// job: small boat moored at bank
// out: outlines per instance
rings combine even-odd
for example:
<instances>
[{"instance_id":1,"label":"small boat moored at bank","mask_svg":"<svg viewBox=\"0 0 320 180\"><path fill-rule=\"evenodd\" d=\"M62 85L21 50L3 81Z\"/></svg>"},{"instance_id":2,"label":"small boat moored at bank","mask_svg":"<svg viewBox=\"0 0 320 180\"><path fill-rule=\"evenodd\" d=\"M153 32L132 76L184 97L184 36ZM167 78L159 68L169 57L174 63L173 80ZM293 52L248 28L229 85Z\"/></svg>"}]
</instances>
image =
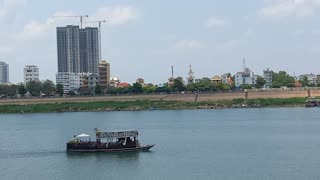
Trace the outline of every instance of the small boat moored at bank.
<instances>
[{"instance_id":1,"label":"small boat moored at bank","mask_svg":"<svg viewBox=\"0 0 320 180\"><path fill-rule=\"evenodd\" d=\"M75 138L67 143L67 152L119 152L140 151L148 151L155 145L140 145L138 138L138 131L135 130L131 131L124 131L106 132L102 132L95 128L96 141L91 141L90 135L89 135L83 133L73 137Z\"/></svg>"}]
</instances>

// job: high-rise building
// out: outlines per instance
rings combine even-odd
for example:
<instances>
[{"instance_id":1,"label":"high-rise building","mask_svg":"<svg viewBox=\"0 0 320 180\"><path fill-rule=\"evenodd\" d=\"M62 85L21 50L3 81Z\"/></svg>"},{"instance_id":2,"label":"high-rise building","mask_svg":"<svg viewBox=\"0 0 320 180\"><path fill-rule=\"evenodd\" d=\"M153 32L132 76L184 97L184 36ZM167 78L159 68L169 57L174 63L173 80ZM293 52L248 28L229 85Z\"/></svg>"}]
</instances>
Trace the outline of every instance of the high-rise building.
<instances>
[{"instance_id":1,"label":"high-rise building","mask_svg":"<svg viewBox=\"0 0 320 180\"><path fill-rule=\"evenodd\" d=\"M99 83L100 85L103 89L107 89L110 85L110 63L106 62L107 61L103 61L99 63L98 71L99 77Z\"/></svg>"},{"instance_id":2,"label":"high-rise building","mask_svg":"<svg viewBox=\"0 0 320 180\"><path fill-rule=\"evenodd\" d=\"M24 83L25 83L32 81L39 81L39 68L37 66L33 65L26 65L24 69Z\"/></svg>"},{"instance_id":3,"label":"high-rise building","mask_svg":"<svg viewBox=\"0 0 320 180\"><path fill-rule=\"evenodd\" d=\"M98 73L99 55L99 33L98 28L92 27L86 27L85 29L81 29L80 32L80 71L83 72L94 73Z\"/></svg>"},{"instance_id":4,"label":"high-rise building","mask_svg":"<svg viewBox=\"0 0 320 180\"><path fill-rule=\"evenodd\" d=\"M73 26L69 25L65 27L57 27L57 44L58 66L58 72L66 72L79 73L80 71L80 51L79 26Z\"/></svg>"},{"instance_id":5,"label":"high-rise building","mask_svg":"<svg viewBox=\"0 0 320 180\"><path fill-rule=\"evenodd\" d=\"M57 39L58 61L58 72L86 73L98 73L99 53L99 35L98 28L92 27L87 27L84 29L79 29L79 26L69 26L63 27L57 27Z\"/></svg>"},{"instance_id":6,"label":"high-rise building","mask_svg":"<svg viewBox=\"0 0 320 180\"><path fill-rule=\"evenodd\" d=\"M5 83L9 83L9 66L8 64L4 62L0 62L0 84Z\"/></svg>"}]
</instances>

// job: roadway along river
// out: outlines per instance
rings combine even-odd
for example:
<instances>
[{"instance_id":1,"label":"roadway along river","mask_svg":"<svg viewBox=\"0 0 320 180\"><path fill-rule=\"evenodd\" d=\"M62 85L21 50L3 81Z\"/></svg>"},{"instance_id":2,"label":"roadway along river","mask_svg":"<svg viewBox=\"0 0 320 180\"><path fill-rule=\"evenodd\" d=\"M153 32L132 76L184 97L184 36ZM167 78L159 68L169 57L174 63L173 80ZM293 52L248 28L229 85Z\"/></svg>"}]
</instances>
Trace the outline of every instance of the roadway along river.
<instances>
[{"instance_id":1,"label":"roadway along river","mask_svg":"<svg viewBox=\"0 0 320 180\"><path fill-rule=\"evenodd\" d=\"M219 179L256 180L268 180L272 179L287 180L320 179L320 108L265 108L262 109L193 110L167 111L115 112L96 112L66 113L0 115L0 179L35 179L84 180L91 179L140 180L167 179L182 180ZM65 149L65 143L75 135L83 132L92 135L95 127L103 131L116 130L128 130L135 129L139 130L141 143L156 144L152 152L105 154L66 154Z\"/></svg>"}]
</instances>

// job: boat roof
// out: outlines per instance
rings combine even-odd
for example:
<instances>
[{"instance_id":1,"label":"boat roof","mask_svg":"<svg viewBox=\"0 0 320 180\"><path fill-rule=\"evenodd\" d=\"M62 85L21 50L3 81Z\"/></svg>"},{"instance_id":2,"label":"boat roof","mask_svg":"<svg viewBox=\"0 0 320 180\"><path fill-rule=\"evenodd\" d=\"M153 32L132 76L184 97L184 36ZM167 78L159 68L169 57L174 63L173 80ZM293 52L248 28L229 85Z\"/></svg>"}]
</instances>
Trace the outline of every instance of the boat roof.
<instances>
[{"instance_id":1,"label":"boat roof","mask_svg":"<svg viewBox=\"0 0 320 180\"><path fill-rule=\"evenodd\" d=\"M134 137L138 136L138 132L137 130L134 130L130 131L121 131L107 132L103 132L97 131L97 136L99 136L101 138L121 138L130 137Z\"/></svg>"},{"instance_id":2,"label":"boat roof","mask_svg":"<svg viewBox=\"0 0 320 180\"><path fill-rule=\"evenodd\" d=\"M75 137L77 138L81 138L90 137L90 135L83 133L80 134Z\"/></svg>"}]
</instances>

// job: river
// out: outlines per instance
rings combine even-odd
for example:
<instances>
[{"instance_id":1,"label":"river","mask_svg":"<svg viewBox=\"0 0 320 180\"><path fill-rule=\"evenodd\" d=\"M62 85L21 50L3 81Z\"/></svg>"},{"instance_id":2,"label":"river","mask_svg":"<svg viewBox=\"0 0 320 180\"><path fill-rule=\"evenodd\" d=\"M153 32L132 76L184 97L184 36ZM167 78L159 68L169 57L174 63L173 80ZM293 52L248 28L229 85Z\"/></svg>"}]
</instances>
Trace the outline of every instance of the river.
<instances>
[{"instance_id":1,"label":"river","mask_svg":"<svg viewBox=\"0 0 320 180\"><path fill-rule=\"evenodd\" d=\"M123 180L160 180L164 179L185 180L215 179L260 180L268 180L272 179L287 180L320 179L320 109L314 108L263 108L259 109L190 110L161 111L115 112L88 112L66 113L30 114L0 114L0 179L30 179L35 180L39 179L80 180L94 179ZM66 154L64 144L76 134L87 133L93 136L93 131L96 127L104 131L138 129L140 134L140 142L146 144L157 144L150 152L101 154Z\"/></svg>"}]
</instances>

